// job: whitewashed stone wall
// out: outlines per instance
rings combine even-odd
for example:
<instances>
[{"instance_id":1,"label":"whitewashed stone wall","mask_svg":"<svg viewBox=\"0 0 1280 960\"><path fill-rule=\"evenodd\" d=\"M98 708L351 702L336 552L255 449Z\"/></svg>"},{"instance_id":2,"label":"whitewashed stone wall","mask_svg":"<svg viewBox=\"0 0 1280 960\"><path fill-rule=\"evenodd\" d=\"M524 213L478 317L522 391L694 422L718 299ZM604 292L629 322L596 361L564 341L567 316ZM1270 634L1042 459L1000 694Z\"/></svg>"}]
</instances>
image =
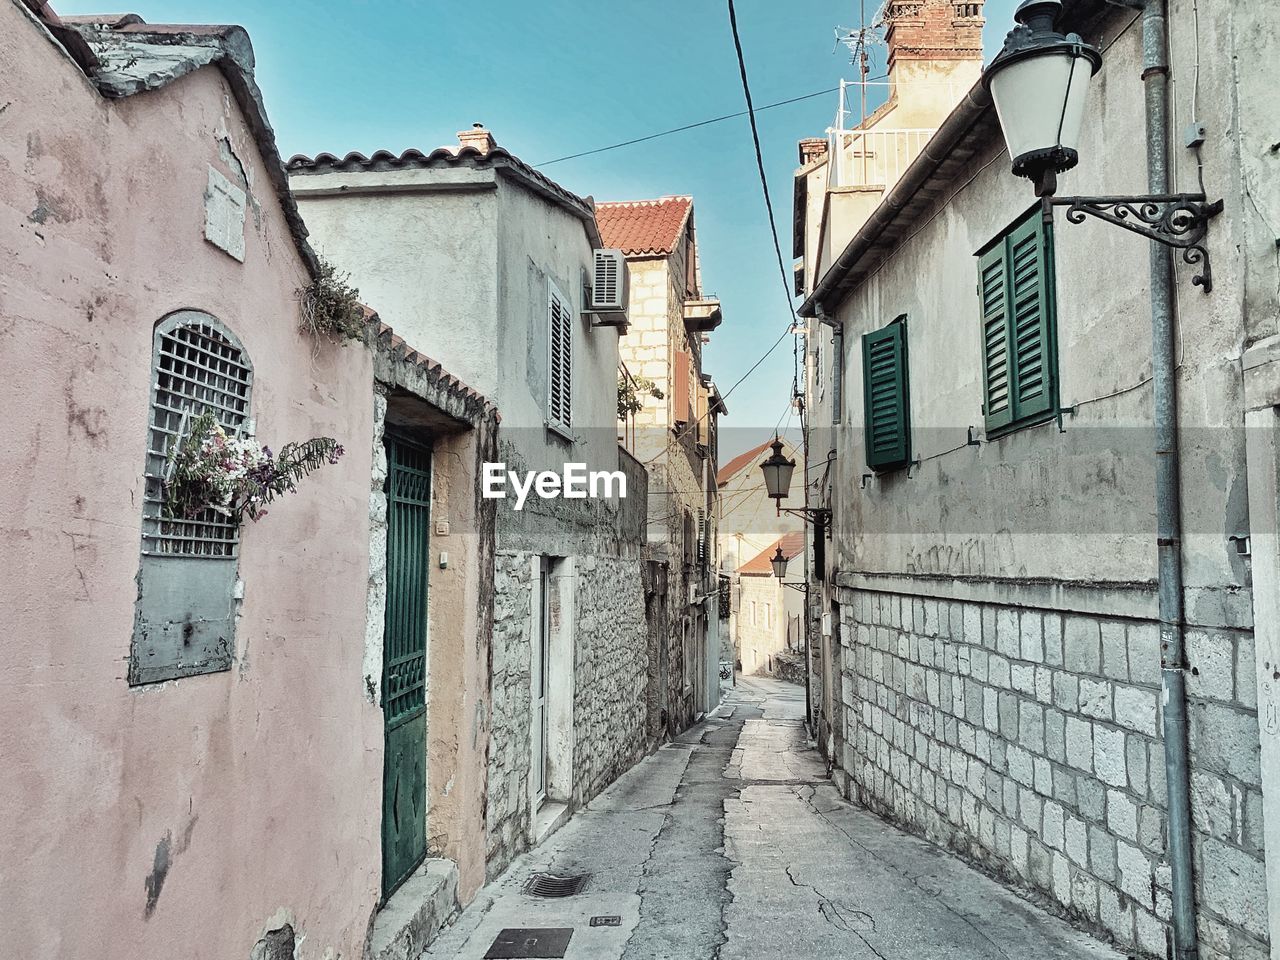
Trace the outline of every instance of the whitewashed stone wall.
<instances>
[{"instance_id":1,"label":"whitewashed stone wall","mask_svg":"<svg viewBox=\"0 0 1280 960\"><path fill-rule=\"evenodd\" d=\"M1166 789L1159 709L1160 680L1157 624L844 589L840 653L845 721L844 765L855 798L1054 901L1078 922L1111 935L1123 947L1162 958L1170 909L1170 873L1165 857ZM1268 954L1256 691L1251 634L1245 631L1190 631L1188 637L1194 852L1203 960L1263 960Z\"/></svg>"}]
</instances>

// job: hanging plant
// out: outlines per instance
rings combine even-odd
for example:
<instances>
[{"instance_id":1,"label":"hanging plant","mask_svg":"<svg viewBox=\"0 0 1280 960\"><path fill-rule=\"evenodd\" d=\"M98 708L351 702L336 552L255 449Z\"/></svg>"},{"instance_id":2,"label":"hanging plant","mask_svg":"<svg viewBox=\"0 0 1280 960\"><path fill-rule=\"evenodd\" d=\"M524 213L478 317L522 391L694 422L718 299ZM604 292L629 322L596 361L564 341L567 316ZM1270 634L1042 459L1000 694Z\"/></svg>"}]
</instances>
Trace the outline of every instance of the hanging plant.
<instances>
[{"instance_id":1,"label":"hanging plant","mask_svg":"<svg viewBox=\"0 0 1280 960\"><path fill-rule=\"evenodd\" d=\"M641 377L631 377L625 374L620 374L618 382L618 420L625 420L628 416L639 412L643 407L644 402L640 395L641 391L656 399L664 399L664 393L653 380Z\"/></svg>"},{"instance_id":2,"label":"hanging plant","mask_svg":"<svg viewBox=\"0 0 1280 960\"><path fill-rule=\"evenodd\" d=\"M255 522L267 513L265 506L279 496L296 490L297 481L326 463L335 464L344 452L343 447L331 438L315 438L299 443L287 443L277 455L255 439L228 436L212 412L207 411L195 417L168 455L164 487L166 515L172 519L192 519L207 508L240 523L246 516Z\"/></svg>"},{"instance_id":3,"label":"hanging plant","mask_svg":"<svg viewBox=\"0 0 1280 960\"><path fill-rule=\"evenodd\" d=\"M330 262L320 258L318 273L309 285L297 291L301 304L301 329L311 335L337 341L362 338L365 325L365 310L359 299L359 291L349 283L349 274L339 272Z\"/></svg>"}]
</instances>

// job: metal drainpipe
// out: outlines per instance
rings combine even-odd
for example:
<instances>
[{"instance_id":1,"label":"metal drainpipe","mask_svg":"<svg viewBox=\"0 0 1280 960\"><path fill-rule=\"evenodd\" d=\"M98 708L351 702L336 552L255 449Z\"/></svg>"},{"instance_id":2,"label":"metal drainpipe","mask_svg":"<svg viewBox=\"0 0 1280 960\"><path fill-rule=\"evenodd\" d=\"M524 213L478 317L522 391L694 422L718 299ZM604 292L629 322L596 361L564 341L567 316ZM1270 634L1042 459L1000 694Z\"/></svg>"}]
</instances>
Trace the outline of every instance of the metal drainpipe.
<instances>
[{"instance_id":1,"label":"metal drainpipe","mask_svg":"<svg viewBox=\"0 0 1280 960\"><path fill-rule=\"evenodd\" d=\"M1172 879L1172 927L1174 960L1196 960L1198 950L1192 864L1182 579L1181 571L1180 477L1171 250L1159 243L1150 244L1150 277L1153 341L1153 389L1156 468L1156 493L1159 613L1161 624L1161 654L1164 740L1168 803L1168 848ZM1148 184L1151 194L1169 193L1168 152L1168 61L1165 0L1145 0L1142 13L1143 73L1146 111Z\"/></svg>"}]
</instances>

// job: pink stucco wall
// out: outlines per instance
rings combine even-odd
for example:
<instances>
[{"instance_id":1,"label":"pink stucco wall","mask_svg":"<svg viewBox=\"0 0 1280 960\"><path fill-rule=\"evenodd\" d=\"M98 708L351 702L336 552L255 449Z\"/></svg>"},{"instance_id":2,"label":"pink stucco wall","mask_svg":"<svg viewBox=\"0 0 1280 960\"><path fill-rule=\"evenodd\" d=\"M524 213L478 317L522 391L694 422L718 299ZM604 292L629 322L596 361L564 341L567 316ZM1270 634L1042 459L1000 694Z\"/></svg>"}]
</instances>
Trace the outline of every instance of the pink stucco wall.
<instances>
[{"instance_id":1,"label":"pink stucco wall","mask_svg":"<svg viewBox=\"0 0 1280 960\"><path fill-rule=\"evenodd\" d=\"M81 73L9 0L0 0L0 392L4 428L0 472L0 954L26 959L246 958L264 930L290 920L303 939L300 957L359 957L379 883L381 713L363 694L361 676L367 572L372 370L361 347L317 346L297 333L295 295L305 276L254 143L218 69L205 68L160 90L109 103L100 98ZM131 689L125 682L136 591L153 326L180 307L202 310L220 319L241 338L254 365L253 415L264 443L331 435L347 445L341 463L321 470L244 533L240 570L245 592L232 671ZM260 218L248 217L246 262L240 263L203 240L203 198L209 164L231 175L219 152L218 134L226 133L249 175ZM146 916L147 886L163 842L172 860L152 912Z\"/></svg>"}]
</instances>

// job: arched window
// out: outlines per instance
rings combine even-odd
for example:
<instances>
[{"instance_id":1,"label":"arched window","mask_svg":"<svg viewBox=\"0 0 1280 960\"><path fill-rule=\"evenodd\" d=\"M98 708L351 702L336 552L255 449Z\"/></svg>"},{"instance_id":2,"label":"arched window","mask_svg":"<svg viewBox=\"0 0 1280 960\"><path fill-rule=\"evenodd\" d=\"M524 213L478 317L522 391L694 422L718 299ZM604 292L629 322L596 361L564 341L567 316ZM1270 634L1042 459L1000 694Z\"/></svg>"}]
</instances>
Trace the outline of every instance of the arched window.
<instances>
[{"instance_id":1,"label":"arched window","mask_svg":"<svg viewBox=\"0 0 1280 960\"><path fill-rule=\"evenodd\" d=\"M150 422L145 464L141 570L129 675L130 683L137 684L229 669L234 652L234 598L237 575L238 524L210 508L192 517L166 518L164 481L171 449L185 434L192 420L206 411L213 412L228 435L250 429L251 366L239 340L212 316L194 311L182 311L168 316L154 328Z\"/></svg>"},{"instance_id":2,"label":"arched window","mask_svg":"<svg viewBox=\"0 0 1280 960\"><path fill-rule=\"evenodd\" d=\"M248 419L252 372L239 342L219 322L204 314L186 311L172 315L157 326L154 341L150 440L147 454L144 517L144 553L157 555L234 557L238 543L237 524L208 508L196 517L179 521L165 519L163 483L169 452L186 430L190 421L205 411L212 411L229 435L242 431Z\"/></svg>"}]
</instances>

